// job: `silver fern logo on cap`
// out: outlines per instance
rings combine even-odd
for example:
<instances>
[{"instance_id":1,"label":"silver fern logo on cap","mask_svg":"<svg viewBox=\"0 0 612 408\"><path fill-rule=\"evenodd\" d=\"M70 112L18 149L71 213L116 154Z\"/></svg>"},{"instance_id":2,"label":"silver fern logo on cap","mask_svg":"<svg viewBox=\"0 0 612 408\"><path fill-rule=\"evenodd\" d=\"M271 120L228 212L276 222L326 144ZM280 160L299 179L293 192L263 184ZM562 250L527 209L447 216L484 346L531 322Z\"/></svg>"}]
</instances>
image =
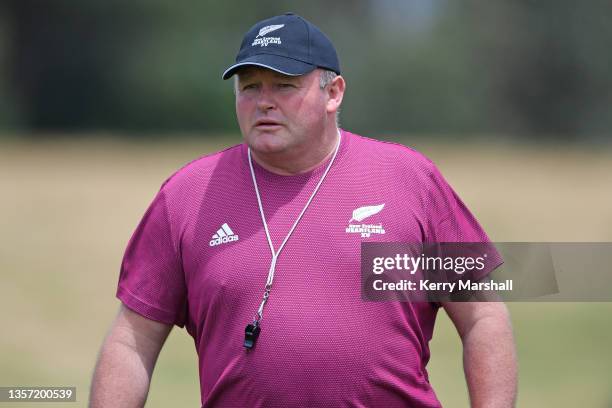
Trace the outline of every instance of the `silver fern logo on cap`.
<instances>
[{"instance_id":1,"label":"silver fern logo on cap","mask_svg":"<svg viewBox=\"0 0 612 408\"><path fill-rule=\"evenodd\" d=\"M258 34L256 37L256 38L261 37L271 32L279 29L285 26L283 25L285 24L279 24L277 25L272 25L266 26L260 29Z\"/></svg>"}]
</instances>

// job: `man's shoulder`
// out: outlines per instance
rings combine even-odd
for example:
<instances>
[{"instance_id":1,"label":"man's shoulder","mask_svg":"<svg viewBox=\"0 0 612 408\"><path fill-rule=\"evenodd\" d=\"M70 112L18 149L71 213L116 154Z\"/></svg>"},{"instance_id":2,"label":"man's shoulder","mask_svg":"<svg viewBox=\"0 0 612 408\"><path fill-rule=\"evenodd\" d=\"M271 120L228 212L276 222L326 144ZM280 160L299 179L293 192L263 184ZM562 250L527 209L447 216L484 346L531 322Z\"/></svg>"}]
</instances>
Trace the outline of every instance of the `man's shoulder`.
<instances>
[{"instance_id":1,"label":"man's shoulder","mask_svg":"<svg viewBox=\"0 0 612 408\"><path fill-rule=\"evenodd\" d=\"M386 163L386 164L412 170L421 170L427 172L435 171L435 164L426 155L415 149L399 142L382 140L364 136L348 132L350 134L354 151L373 160Z\"/></svg>"},{"instance_id":2,"label":"man's shoulder","mask_svg":"<svg viewBox=\"0 0 612 408\"><path fill-rule=\"evenodd\" d=\"M205 154L185 164L169 176L162 184L162 188L171 189L195 183L201 184L207 182L217 169L233 168L240 163L242 155L242 144L237 144L215 152Z\"/></svg>"}]
</instances>

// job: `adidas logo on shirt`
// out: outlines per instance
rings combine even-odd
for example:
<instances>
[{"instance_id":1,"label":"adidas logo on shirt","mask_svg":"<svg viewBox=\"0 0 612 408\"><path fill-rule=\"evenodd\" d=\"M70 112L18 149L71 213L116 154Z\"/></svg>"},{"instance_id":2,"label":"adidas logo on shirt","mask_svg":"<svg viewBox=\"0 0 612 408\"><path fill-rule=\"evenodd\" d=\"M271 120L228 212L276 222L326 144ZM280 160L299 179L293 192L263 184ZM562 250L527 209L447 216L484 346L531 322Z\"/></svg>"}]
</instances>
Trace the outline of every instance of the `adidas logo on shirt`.
<instances>
[{"instance_id":1,"label":"adidas logo on shirt","mask_svg":"<svg viewBox=\"0 0 612 408\"><path fill-rule=\"evenodd\" d=\"M231 229L227 223L224 223L218 231L213 235L211 240L209 244L211 247L219 245L230 242L237 241L239 238Z\"/></svg>"}]
</instances>

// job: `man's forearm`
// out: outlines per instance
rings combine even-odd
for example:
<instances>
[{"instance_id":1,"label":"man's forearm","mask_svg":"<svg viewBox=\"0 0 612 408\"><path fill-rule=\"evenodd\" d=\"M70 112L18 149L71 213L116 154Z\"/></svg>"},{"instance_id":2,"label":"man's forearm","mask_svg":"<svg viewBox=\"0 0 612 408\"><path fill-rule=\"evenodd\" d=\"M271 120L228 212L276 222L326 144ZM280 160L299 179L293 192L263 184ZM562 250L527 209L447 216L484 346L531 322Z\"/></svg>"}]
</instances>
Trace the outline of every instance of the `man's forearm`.
<instances>
[{"instance_id":1,"label":"man's forearm","mask_svg":"<svg viewBox=\"0 0 612 408\"><path fill-rule=\"evenodd\" d=\"M479 318L463 337L464 361L464 369L468 386L472 408L509 408L515 405L517 389L517 370L516 355L511 326L509 319L501 319L497 316Z\"/></svg>"},{"instance_id":2,"label":"man's forearm","mask_svg":"<svg viewBox=\"0 0 612 408\"><path fill-rule=\"evenodd\" d=\"M90 398L90 408L115 407L135 408L144 406L148 393L153 367L147 367L146 362L142 360L131 344L121 337L121 333L111 333L104 343L93 377Z\"/></svg>"}]
</instances>

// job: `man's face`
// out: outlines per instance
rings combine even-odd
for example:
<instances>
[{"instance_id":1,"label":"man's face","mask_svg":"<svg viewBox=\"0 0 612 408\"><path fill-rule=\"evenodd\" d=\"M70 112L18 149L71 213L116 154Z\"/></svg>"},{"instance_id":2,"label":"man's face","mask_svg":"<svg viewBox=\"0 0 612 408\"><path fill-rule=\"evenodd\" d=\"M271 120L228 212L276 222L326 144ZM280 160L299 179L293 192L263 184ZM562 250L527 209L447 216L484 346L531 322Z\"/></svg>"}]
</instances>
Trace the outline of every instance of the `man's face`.
<instances>
[{"instance_id":1,"label":"man's face","mask_svg":"<svg viewBox=\"0 0 612 408\"><path fill-rule=\"evenodd\" d=\"M257 67L247 67L239 71L236 92L236 107L237 117L241 131L247 143L253 151L263 154L286 153L298 154L305 151L311 143L316 143L323 133L328 120L327 105L328 98L326 90L320 89L320 69L301 76L287 76L268 69Z\"/></svg>"}]
</instances>

